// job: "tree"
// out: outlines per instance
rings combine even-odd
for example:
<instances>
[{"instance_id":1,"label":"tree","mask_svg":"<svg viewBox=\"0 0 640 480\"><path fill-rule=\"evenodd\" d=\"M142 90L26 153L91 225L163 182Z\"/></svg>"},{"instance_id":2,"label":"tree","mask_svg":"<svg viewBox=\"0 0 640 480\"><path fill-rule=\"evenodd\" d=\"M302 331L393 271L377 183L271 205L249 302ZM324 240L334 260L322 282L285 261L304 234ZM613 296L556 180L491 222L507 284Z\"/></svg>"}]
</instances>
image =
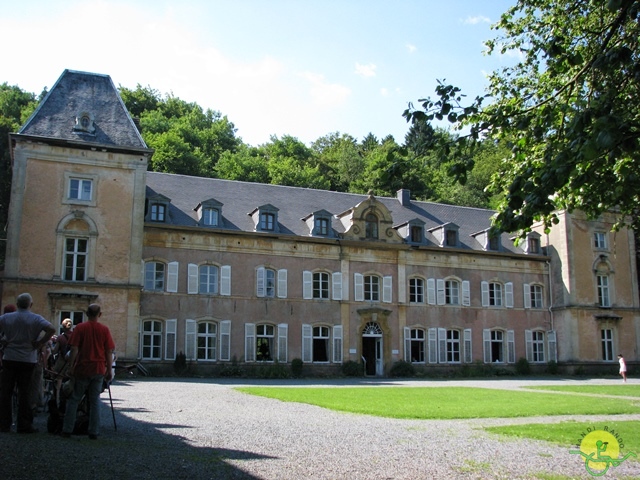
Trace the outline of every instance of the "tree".
<instances>
[{"instance_id":1,"label":"tree","mask_svg":"<svg viewBox=\"0 0 640 480\"><path fill-rule=\"evenodd\" d=\"M458 87L440 82L436 89L437 99L420 99L422 109L416 111L411 104L403 115L412 122L445 118L465 134L459 136L451 150L455 159L450 169L451 173L463 183L474 164L473 156L479 143L486 138L504 140L511 147L511 158L492 179L490 187L494 193L504 192L494 224L497 229L524 235L535 221L542 221L547 229L558 220L554 211L580 209L593 218L608 210L617 209L622 214L620 226L626 222L625 215L638 219L640 165L639 156L640 114L637 105L640 94L639 0L521 0L505 13L494 27L500 34L486 43L489 54L519 51L520 59L515 65L498 70L491 75L486 94L468 103Z\"/></svg>"},{"instance_id":2,"label":"tree","mask_svg":"<svg viewBox=\"0 0 640 480\"><path fill-rule=\"evenodd\" d=\"M311 144L311 148L316 156L316 160L319 165L319 171L330 183L329 189L334 191L345 192L352 191L349 186L363 174L364 166L364 162L356 139L350 135L335 132L319 138Z\"/></svg>"},{"instance_id":3,"label":"tree","mask_svg":"<svg viewBox=\"0 0 640 480\"><path fill-rule=\"evenodd\" d=\"M0 237L4 239L9 207L12 174L11 167L9 139L9 134L17 131L26 121L36 107L38 102L35 94L26 92L16 86L9 86L6 82L0 85L0 227L2 231ZM3 241L0 245L0 265L4 264L5 245ZM39 98L44 97L47 91L43 91Z\"/></svg>"}]
</instances>

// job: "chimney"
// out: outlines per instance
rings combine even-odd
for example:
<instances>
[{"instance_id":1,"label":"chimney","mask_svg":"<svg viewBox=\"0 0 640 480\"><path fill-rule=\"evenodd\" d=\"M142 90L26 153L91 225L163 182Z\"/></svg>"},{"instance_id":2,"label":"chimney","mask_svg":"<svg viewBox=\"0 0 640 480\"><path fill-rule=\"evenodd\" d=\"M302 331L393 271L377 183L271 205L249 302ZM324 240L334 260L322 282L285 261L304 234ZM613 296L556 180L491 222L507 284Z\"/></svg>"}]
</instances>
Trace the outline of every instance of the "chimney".
<instances>
[{"instance_id":1,"label":"chimney","mask_svg":"<svg viewBox=\"0 0 640 480\"><path fill-rule=\"evenodd\" d=\"M401 205L407 207L411 204L410 197L410 190L406 189L401 189L397 191L397 198Z\"/></svg>"}]
</instances>

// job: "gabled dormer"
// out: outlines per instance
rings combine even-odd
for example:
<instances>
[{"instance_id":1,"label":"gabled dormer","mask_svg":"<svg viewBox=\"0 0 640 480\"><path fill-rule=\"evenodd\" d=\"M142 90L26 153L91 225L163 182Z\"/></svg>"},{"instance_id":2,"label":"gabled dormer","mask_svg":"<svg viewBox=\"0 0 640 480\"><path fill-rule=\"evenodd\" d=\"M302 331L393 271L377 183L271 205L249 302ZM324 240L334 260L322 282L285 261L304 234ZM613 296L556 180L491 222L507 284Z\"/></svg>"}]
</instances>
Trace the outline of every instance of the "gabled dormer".
<instances>
[{"instance_id":1,"label":"gabled dormer","mask_svg":"<svg viewBox=\"0 0 640 480\"><path fill-rule=\"evenodd\" d=\"M534 231L527 233L525 241L522 246L525 253L532 255L539 255L543 254L541 243L541 235Z\"/></svg>"},{"instance_id":2,"label":"gabled dormer","mask_svg":"<svg viewBox=\"0 0 640 480\"><path fill-rule=\"evenodd\" d=\"M329 212L325 210L318 210L303 218L301 220L305 222L309 228L310 236L330 238L335 238L335 233L332 227L332 221L333 215Z\"/></svg>"},{"instance_id":3,"label":"gabled dormer","mask_svg":"<svg viewBox=\"0 0 640 480\"><path fill-rule=\"evenodd\" d=\"M456 223L448 222L442 225L429 229L428 231L433 234L437 241L439 246L444 247L460 247L459 232L459 227Z\"/></svg>"},{"instance_id":4,"label":"gabled dormer","mask_svg":"<svg viewBox=\"0 0 640 480\"><path fill-rule=\"evenodd\" d=\"M413 245L424 245L426 242L424 231L425 222L417 218L395 227L401 237L403 237L406 242Z\"/></svg>"},{"instance_id":5,"label":"gabled dormer","mask_svg":"<svg viewBox=\"0 0 640 480\"><path fill-rule=\"evenodd\" d=\"M473 237L478 241L482 248L486 251L502 251L501 239L500 235L493 233L490 228L471 234L472 238Z\"/></svg>"},{"instance_id":6,"label":"gabled dormer","mask_svg":"<svg viewBox=\"0 0 640 480\"><path fill-rule=\"evenodd\" d=\"M260 206L248 214L253 219L255 231L259 232L276 233L279 231L278 222L278 215L279 209L270 204L267 204Z\"/></svg>"},{"instance_id":7,"label":"gabled dormer","mask_svg":"<svg viewBox=\"0 0 640 480\"><path fill-rule=\"evenodd\" d=\"M215 199L211 198L200 203L194 210L196 211L199 225L207 227L222 227L223 225L222 208L223 204Z\"/></svg>"},{"instance_id":8,"label":"gabled dormer","mask_svg":"<svg viewBox=\"0 0 640 480\"><path fill-rule=\"evenodd\" d=\"M403 239L393 227L393 220L390 212L386 206L375 198L371 191L366 199L354 207L340 214L336 215L336 218L341 221L345 229L344 238L352 240L379 241L390 243L403 243Z\"/></svg>"},{"instance_id":9,"label":"gabled dormer","mask_svg":"<svg viewBox=\"0 0 640 480\"><path fill-rule=\"evenodd\" d=\"M171 200L167 197L161 194L153 193L148 195L146 200L145 217L145 222L168 223L169 217L169 207Z\"/></svg>"}]
</instances>

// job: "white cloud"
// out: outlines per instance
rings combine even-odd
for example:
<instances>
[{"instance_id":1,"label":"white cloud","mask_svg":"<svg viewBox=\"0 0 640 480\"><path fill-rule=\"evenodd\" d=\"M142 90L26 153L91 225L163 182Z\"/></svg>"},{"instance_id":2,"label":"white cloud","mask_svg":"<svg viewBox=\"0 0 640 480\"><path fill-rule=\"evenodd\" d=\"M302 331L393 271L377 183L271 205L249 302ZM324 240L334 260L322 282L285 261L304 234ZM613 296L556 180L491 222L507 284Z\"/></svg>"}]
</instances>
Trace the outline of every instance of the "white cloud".
<instances>
[{"instance_id":1,"label":"white cloud","mask_svg":"<svg viewBox=\"0 0 640 480\"><path fill-rule=\"evenodd\" d=\"M411 53L415 53L413 52L417 51L417 47L415 45L411 44L406 44L406 47L410 54Z\"/></svg>"},{"instance_id":2,"label":"white cloud","mask_svg":"<svg viewBox=\"0 0 640 480\"><path fill-rule=\"evenodd\" d=\"M491 23L491 20L487 17L480 15L476 16L469 16L461 22L465 23L463 24L468 24L475 25L481 23Z\"/></svg>"},{"instance_id":3,"label":"white cloud","mask_svg":"<svg viewBox=\"0 0 640 480\"><path fill-rule=\"evenodd\" d=\"M299 75L308 81L309 85L309 92L314 104L323 108L334 108L343 105L352 92L348 87L339 84L327 82L323 75L310 72L304 72Z\"/></svg>"},{"instance_id":4,"label":"white cloud","mask_svg":"<svg viewBox=\"0 0 640 480\"><path fill-rule=\"evenodd\" d=\"M385 97L389 95L389 91L388 89L383 87L383 88L380 89L380 94Z\"/></svg>"},{"instance_id":5,"label":"white cloud","mask_svg":"<svg viewBox=\"0 0 640 480\"><path fill-rule=\"evenodd\" d=\"M366 65L363 65L359 63L356 63L355 68L355 72L359 75L366 78L371 77L376 77L376 72L377 66L371 63Z\"/></svg>"}]
</instances>

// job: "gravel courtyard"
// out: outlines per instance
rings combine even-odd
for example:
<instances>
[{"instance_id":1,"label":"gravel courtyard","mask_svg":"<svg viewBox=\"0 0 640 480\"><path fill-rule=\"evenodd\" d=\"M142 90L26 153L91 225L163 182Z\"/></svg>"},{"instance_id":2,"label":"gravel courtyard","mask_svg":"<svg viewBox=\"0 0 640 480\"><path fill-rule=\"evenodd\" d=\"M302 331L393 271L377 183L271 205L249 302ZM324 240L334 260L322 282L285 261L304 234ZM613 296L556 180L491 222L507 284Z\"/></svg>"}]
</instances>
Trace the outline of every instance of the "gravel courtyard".
<instances>
[{"instance_id":1,"label":"gravel courtyard","mask_svg":"<svg viewBox=\"0 0 640 480\"><path fill-rule=\"evenodd\" d=\"M283 479L533 479L563 474L566 478L590 478L579 456L570 454L568 449L543 442L502 437L483 431L484 426L520 423L555 422L566 420L589 421L600 429L609 420L640 420L640 415L605 417L558 417L437 421L388 419L334 412L317 407L251 396L236 391L233 387L243 385L319 385L303 381L252 381L172 379L126 379L118 379L111 388L117 432L114 427L108 392L102 394L102 434L97 442L78 436L66 439L46 433L46 414L39 415L36 421L41 433L32 435L0 434L0 479L65 478L121 479ZM512 388L532 384L618 384L617 380L577 380L393 381L384 380L345 380L323 381L319 384L334 387L349 385L412 386L478 386L490 388ZM609 471L604 478L640 478L640 463L627 461Z\"/></svg>"}]
</instances>

